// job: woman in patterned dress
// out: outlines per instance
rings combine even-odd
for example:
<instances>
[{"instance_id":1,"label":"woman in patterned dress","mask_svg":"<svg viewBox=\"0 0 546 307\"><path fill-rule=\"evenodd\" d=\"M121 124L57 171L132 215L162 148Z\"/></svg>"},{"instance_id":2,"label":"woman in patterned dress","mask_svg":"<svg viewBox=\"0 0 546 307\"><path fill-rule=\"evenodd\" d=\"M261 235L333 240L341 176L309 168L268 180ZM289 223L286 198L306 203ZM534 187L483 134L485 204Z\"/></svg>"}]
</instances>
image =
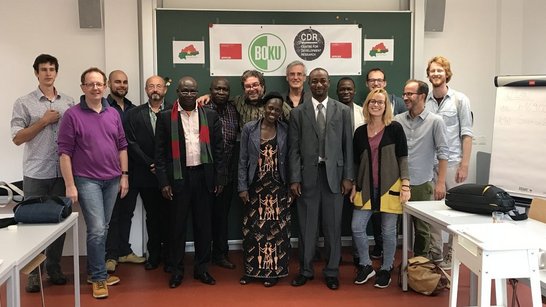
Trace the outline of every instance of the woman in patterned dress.
<instances>
[{"instance_id":1,"label":"woman in patterned dress","mask_svg":"<svg viewBox=\"0 0 546 307\"><path fill-rule=\"evenodd\" d=\"M241 136L241 150L238 171L238 187L239 195L244 205L243 230L243 249L244 273L239 282L244 285L255 279L263 282L264 286L269 287L273 286L278 282L278 278L287 276L290 248L290 212L289 207L290 199L288 192L286 179L288 146L287 141L287 124L279 120L282 113L283 99L279 93L273 92L264 97L264 117L256 121L251 121L244 126Z\"/></svg>"}]
</instances>

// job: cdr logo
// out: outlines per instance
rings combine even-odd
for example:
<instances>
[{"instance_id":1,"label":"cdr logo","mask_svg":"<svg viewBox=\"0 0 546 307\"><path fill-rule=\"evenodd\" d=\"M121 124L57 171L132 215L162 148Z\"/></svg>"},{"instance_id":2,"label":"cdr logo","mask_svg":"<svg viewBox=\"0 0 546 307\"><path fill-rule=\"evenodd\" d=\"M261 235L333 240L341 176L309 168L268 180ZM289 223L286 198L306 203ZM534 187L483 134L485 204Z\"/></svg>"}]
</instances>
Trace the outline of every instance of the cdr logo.
<instances>
[{"instance_id":1,"label":"cdr logo","mask_svg":"<svg viewBox=\"0 0 546 307\"><path fill-rule=\"evenodd\" d=\"M286 48L284 42L276 35L269 33L265 33L259 35L252 40L249 50L249 58L253 66L258 70L265 72L272 72L282 67L286 59Z\"/></svg>"}]
</instances>

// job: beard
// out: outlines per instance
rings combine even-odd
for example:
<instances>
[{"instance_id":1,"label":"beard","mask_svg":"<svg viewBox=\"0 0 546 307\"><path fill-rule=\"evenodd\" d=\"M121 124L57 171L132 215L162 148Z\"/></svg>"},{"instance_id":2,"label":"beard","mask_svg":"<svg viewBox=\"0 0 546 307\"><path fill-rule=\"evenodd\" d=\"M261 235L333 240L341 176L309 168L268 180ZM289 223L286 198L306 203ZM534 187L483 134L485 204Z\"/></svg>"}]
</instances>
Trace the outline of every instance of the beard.
<instances>
[{"instance_id":1,"label":"beard","mask_svg":"<svg viewBox=\"0 0 546 307\"><path fill-rule=\"evenodd\" d=\"M162 100L163 97L158 93L155 92L150 95L151 100L157 101Z\"/></svg>"}]
</instances>

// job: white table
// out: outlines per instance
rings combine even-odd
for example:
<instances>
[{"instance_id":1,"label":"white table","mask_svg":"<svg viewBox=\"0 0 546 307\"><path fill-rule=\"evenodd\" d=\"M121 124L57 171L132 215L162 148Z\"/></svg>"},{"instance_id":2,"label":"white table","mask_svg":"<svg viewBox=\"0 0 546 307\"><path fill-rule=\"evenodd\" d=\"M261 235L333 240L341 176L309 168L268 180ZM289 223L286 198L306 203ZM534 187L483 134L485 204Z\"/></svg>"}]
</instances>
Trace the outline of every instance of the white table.
<instances>
[{"instance_id":1,"label":"white table","mask_svg":"<svg viewBox=\"0 0 546 307\"><path fill-rule=\"evenodd\" d=\"M438 201L421 201L409 202L404 206L403 221L403 241L402 264L402 285L403 291L408 291L407 276L407 268L408 252L411 245L412 239L409 235L410 233L410 217L414 216L434 226L447 232L450 232L447 226L451 225L492 223L492 217L487 215L481 215L456 211L446 206L443 200ZM524 229L538 235L537 236L541 241L540 245L542 250L546 250L546 224L541 222L530 219L522 221L513 221L505 219L505 223L512 223L517 224L519 228ZM477 301L477 276L471 273L470 294L470 304L475 305ZM546 271L540 271L541 289L542 293L546 293Z\"/></svg>"},{"instance_id":2,"label":"white table","mask_svg":"<svg viewBox=\"0 0 546 307\"><path fill-rule=\"evenodd\" d=\"M9 307L12 300L12 299L14 288L14 279L15 265L13 261L10 261L2 259L2 264L0 264L0 285L4 284L5 283L6 284L7 298Z\"/></svg>"},{"instance_id":3,"label":"white table","mask_svg":"<svg viewBox=\"0 0 546 307\"><path fill-rule=\"evenodd\" d=\"M74 259L74 288L75 302L74 306L79 307L80 303L79 253L78 240L78 213L74 212L62 222L55 224L18 224L17 230L10 230L6 228L0 229L0 245L2 248L0 251L0 259L3 259L6 264L12 264L11 277L7 277L8 284L7 305L9 306L20 307L21 302L20 297L20 270L32 260L38 254L64 233L71 229L73 233ZM3 214L0 218L10 216ZM10 282L13 282L13 285L10 290Z\"/></svg>"},{"instance_id":4,"label":"white table","mask_svg":"<svg viewBox=\"0 0 546 307\"><path fill-rule=\"evenodd\" d=\"M533 306L541 306L541 293L538 258L541 240L527 230L511 223L489 223L487 224L474 224L452 225L447 227L453 234L452 280L449 306L457 306L457 300L459 269L459 265L463 264L478 276L478 306L490 306L491 286L491 281L495 280L496 305L508 306L506 282L508 278L526 278L530 280Z\"/></svg>"}]
</instances>

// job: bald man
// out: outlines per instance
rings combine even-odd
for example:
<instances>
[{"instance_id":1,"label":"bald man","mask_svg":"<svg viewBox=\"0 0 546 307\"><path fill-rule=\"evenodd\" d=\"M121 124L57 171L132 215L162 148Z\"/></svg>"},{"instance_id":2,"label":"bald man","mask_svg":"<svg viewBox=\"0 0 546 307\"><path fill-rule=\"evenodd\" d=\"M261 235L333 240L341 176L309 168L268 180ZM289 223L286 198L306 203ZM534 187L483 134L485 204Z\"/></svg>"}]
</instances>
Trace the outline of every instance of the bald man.
<instances>
[{"instance_id":1,"label":"bald man","mask_svg":"<svg viewBox=\"0 0 546 307\"><path fill-rule=\"evenodd\" d=\"M155 149L155 134L157 117L160 111L172 109L172 105L164 100L167 90L166 82L162 77L154 75L146 79L145 90L148 97L148 102L134 108L127 114L124 126L128 143L128 152L132 168L130 176L130 187L140 194L146 213L146 227L148 236L147 247L147 260L145 264L145 270L155 270L168 253L167 202L162 196L155 173L154 153Z\"/></svg>"},{"instance_id":2,"label":"bald man","mask_svg":"<svg viewBox=\"0 0 546 307\"><path fill-rule=\"evenodd\" d=\"M130 186L127 196L123 198L117 197L110 222L106 244L106 267L108 272L115 272L118 262L135 263L139 264L144 262L145 258L136 255L131 248L129 240L133 214L135 209L138 192ZM108 77L107 84L110 90L107 100L110 106L117 110L121 118L122 122L125 122L125 118L129 111L135 107L131 101L126 98L128 91L128 77L122 70L113 70ZM129 172L132 172L132 160L129 163Z\"/></svg>"}]
</instances>

